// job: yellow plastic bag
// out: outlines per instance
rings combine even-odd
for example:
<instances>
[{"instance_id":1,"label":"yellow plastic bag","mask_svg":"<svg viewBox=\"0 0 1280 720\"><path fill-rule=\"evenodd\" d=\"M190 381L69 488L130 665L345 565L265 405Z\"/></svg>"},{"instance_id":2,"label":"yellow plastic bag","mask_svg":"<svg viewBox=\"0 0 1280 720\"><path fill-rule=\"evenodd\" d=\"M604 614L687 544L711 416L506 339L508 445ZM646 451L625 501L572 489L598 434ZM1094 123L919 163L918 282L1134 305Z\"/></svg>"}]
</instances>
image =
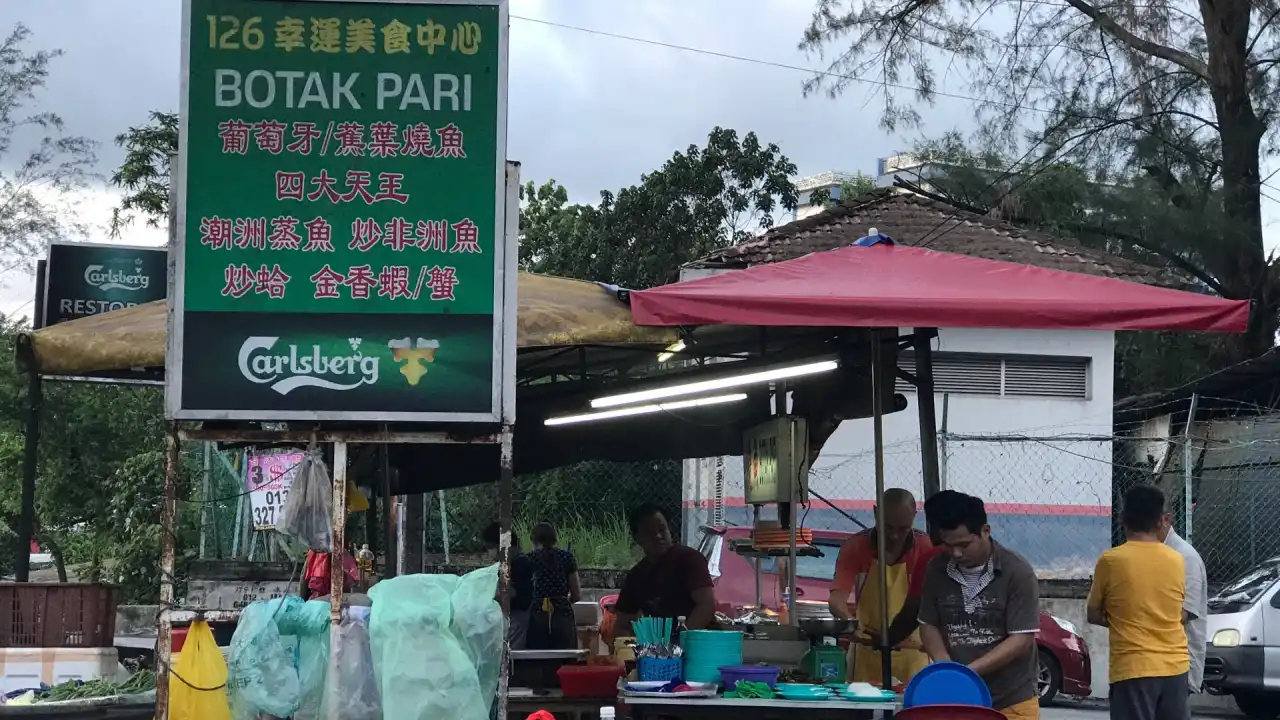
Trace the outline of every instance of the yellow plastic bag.
<instances>
[{"instance_id":1,"label":"yellow plastic bag","mask_svg":"<svg viewBox=\"0 0 1280 720\"><path fill-rule=\"evenodd\" d=\"M231 720L226 688L228 673L227 665L207 623L201 620L191 624L181 653L170 674L169 713L170 720Z\"/></svg>"}]
</instances>

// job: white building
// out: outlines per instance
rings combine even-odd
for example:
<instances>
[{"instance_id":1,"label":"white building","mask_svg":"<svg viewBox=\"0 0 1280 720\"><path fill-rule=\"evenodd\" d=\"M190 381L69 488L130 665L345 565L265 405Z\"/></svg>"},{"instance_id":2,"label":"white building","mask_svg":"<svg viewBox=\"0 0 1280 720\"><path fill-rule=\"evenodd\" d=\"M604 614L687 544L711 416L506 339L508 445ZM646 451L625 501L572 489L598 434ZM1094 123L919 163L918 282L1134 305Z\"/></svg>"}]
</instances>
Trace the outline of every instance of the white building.
<instances>
[{"instance_id":1,"label":"white building","mask_svg":"<svg viewBox=\"0 0 1280 720\"><path fill-rule=\"evenodd\" d=\"M933 347L937 416L946 433L941 439L943 486L984 498L995 536L1026 556L1044 577L1088 577L1099 554L1111 545L1113 365L1113 332L942 329ZM800 219L687 266L683 278L732 271L852 244L873 227L902 244L923 245L938 250L1151 283L1162 280L1158 270L1042 234L1024 231L917 195L883 189L858 206L837 205L825 210L801 208ZM870 419L846 421L825 445L811 473L811 489L831 503L816 500L799 514L805 527L857 530L844 512L870 526L874 492ZM750 525L749 510L743 504L741 457L688 460L685 473L686 533L704 524ZM885 483L923 494L914 388L902 381L898 387L909 407L885 418ZM837 187L845 179L831 172L801 185L806 193L818 187ZM899 356L899 364L910 373L914 360L909 352Z\"/></svg>"}]
</instances>

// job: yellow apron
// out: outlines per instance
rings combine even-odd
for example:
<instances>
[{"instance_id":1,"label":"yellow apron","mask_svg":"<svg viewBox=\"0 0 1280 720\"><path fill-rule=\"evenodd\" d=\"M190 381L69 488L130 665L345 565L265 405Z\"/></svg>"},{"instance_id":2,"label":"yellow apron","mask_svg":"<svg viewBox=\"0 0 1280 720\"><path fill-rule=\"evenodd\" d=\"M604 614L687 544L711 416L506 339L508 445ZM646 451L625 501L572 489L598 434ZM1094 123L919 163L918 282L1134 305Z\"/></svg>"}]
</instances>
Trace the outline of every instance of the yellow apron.
<instances>
[{"instance_id":1,"label":"yellow apron","mask_svg":"<svg viewBox=\"0 0 1280 720\"><path fill-rule=\"evenodd\" d=\"M860 635L869 633L877 637L881 631L880 606L880 587L878 562L873 562L857 599L857 617ZM870 682L878 685L882 682L881 653L873 648L857 643L851 645L849 655L851 682ZM907 562L888 566L886 574L888 607L889 615L886 621L891 623L906 601L909 584ZM906 683L929 662L927 655L919 650L905 649L892 652L891 667L893 676L901 683ZM919 646L918 631L913 633L905 644Z\"/></svg>"}]
</instances>

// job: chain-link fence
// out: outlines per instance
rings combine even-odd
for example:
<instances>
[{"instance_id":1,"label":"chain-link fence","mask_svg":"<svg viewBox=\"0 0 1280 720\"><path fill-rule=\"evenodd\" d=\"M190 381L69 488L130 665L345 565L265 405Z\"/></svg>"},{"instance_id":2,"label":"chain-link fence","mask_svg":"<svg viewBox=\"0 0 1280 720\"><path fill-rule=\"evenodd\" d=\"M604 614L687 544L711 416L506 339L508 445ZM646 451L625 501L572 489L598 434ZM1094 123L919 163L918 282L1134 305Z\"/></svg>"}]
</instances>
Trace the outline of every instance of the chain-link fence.
<instances>
[{"instance_id":1,"label":"chain-link fence","mask_svg":"<svg viewBox=\"0 0 1280 720\"><path fill-rule=\"evenodd\" d=\"M559 546L573 551L581 567L598 568L629 568L638 558L628 527L628 513L641 505L652 502L663 509L673 524L673 533L680 533L682 466L678 460L629 463L590 461L539 473L516 477L513 508L515 537L524 549L530 547L530 533L534 523L549 522L556 528ZM421 542L429 562L468 562L484 552L482 530L497 519L496 495L492 486L486 485L447 490L405 499L409 503L421 503L425 511Z\"/></svg>"},{"instance_id":2,"label":"chain-link fence","mask_svg":"<svg viewBox=\"0 0 1280 720\"><path fill-rule=\"evenodd\" d=\"M1119 518L1120 499L1129 488L1142 484L1155 484L1166 493L1177 531L1190 538L1205 560L1211 584L1219 586L1243 574L1257 562L1280 555L1280 534L1268 530L1280 525L1280 419L1255 418L1209 423L1200 437L1147 437L1129 434L1112 436L939 435L941 486L983 497L995 537L1030 560L1042 578L1083 579L1090 577L1099 554L1124 540ZM874 456L869 451L846 454L823 453L810 474L811 503L798 511L801 524L809 528L851 532L873 525ZM750 526L751 510L743 504L742 458L714 458L686 462L685 527L710 524ZM884 447L885 486L905 488L920 497L924 496L919 443L911 440ZM1190 482L1191 513L1185 511ZM1192 473L1183 470L1188 457Z\"/></svg>"},{"instance_id":3,"label":"chain-link fence","mask_svg":"<svg viewBox=\"0 0 1280 720\"><path fill-rule=\"evenodd\" d=\"M1190 538L1205 560L1212 585L1227 583L1260 561L1280 555L1280 495L1280 417L1254 416L1201 423L1190 441L1176 433L1144 438L1134 427L1117 436L1053 435L938 435L942 486L984 498L995 537L1028 558L1044 578L1088 579L1100 553L1123 540L1118 517L1119 498L1135 484L1156 484L1167 494L1178 531ZM515 479L516 538L527 549L531 527L542 520L555 524L562 546L572 550L584 568L625 568L638 558L626 523L629 512L643 503L655 503L666 511L679 537L696 547L702 526L751 526L752 510L743 503L743 468L740 456L636 463L587 462ZM201 447L184 453L193 478L187 497L212 501L191 503L186 513L204 514L204 533L187 536L193 544L203 536L204 557L268 559L269 533L255 533L247 515L242 454L213 454L208 485L198 484ZM404 498L404 504L417 504L425 520L414 528L428 563L469 563L484 557L483 529L497 518L496 491L491 484ZM874 460L870 451L841 454L825 452L810 472L811 502L797 511L800 523L807 528L852 532L873 525ZM884 451L885 483L923 496L919 443L912 440L889 444ZM1185 510L1190 479L1191 513ZM763 509L766 519L777 512L773 507Z\"/></svg>"}]
</instances>

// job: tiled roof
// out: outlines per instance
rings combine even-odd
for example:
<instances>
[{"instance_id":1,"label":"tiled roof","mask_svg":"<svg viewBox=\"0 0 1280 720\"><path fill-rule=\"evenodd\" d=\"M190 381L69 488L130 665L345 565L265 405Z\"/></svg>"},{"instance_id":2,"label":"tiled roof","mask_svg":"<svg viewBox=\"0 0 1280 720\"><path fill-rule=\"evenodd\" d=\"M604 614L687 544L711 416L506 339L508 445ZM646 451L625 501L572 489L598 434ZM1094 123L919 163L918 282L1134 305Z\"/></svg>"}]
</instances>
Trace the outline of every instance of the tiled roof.
<instances>
[{"instance_id":1,"label":"tiled roof","mask_svg":"<svg viewBox=\"0 0 1280 720\"><path fill-rule=\"evenodd\" d=\"M983 258L1173 287L1186 287L1188 282L1175 273L1084 246L1074 241L1028 230L912 193L888 188L872 192L809 217L769 230L757 238L723 249L686 265L695 268L742 268L792 259L816 252L851 245L874 228L904 245L923 245L931 249Z\"/></svg>"}]
</instances>

